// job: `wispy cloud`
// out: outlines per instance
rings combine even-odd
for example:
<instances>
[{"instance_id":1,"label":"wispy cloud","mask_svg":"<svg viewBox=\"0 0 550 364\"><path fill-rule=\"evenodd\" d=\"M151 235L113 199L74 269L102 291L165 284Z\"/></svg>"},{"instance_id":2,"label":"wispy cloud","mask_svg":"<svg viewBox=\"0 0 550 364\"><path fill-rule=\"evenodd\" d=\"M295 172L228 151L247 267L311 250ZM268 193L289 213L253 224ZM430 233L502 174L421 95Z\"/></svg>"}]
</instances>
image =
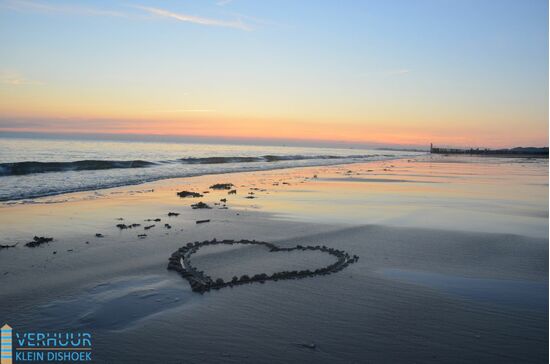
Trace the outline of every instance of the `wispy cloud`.
<instances>
[{"instance_id":1,"label":"wispy cloud","mask_svg":"<svg viewBox=\"0 0 550 364\"><path fill-rule=\"evenodd\" d=\"M251 28L250 26L244 23L239 19L229 21L203 17L181 13L178 13L163 9L157 8L138 5L136 8L143 10L149 13L157 16L171 18L175 19L179 21L192 23L201 25L223 27L232 28L249 31Z\"/></svg>"},{"instance_id":2,"label":"wispy cloud","mask_svg":"<svg viewBox=\"0 0 550 364\"><path fill-rule=\"evenodd\" d=\"M41 82L27 79L18 73L9 71L0 71L0 84L3 84L13 86L39 85L43 85L43 83Z\"/></svg>"},{"instance_id":3,"label":"wispy cloud","mask_svg":"<svg viewBox=\"0 0 550 364\"><path fill-rule=\"evenodd\" d=\"M35 12L57 14L63 14L87 16L98 16L140 19L142 20L151 15L164 18L206 26L210 26L230 28L248 31L254 28L249 24L278 25L274 23L240 14L235 13L228 15L234 19L229 20L219 19L187 14L160 8L140 5L127 5L128 7L140 10L144 13L119 11L115 10L81 6L77 5L62 5L46 2L26 0L0 0L0 8L8 9L21 12ZM229 4L232 0L218 0L217 5L222 6Z\"/></svg>"},{"instance_id":4,"label":"wispy cloud","mask_svg":"<svg viewBox=\"0 0 550 364\"><path fill-rule=\"evenodd\" d=\"M97 16L127 17L127 14L115 11L71 5L56 5L39 2L20 0L6 0L4 1L0 1L0 6L9 9L19 11L30 11L50 13L60 13L80 15Z\"/></svg>"}]
</instances>

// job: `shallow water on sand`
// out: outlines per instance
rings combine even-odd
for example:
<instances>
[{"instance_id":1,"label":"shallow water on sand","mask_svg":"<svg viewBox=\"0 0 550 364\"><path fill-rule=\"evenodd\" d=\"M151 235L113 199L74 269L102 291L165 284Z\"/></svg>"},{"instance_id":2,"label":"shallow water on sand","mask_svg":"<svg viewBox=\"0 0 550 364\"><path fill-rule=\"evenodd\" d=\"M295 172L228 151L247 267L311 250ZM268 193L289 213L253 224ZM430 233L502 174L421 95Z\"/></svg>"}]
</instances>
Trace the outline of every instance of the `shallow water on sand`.
<instances>
[{"instance_id":1,"label":"shallow water on sand","mask_svg":"<svg viewBox=\"0 0 550 364\"><path fill-rule=\"evenodd\" d=\"M35 328L54 330L60 327L70 328L74 330L82 329L93 330L114 330L128 328L142 320L146 320L156 313L165 311L185 303L190 304L196 296L191 292L181 289L181 281L172 277L166 277L155 275L124 277L114 280L87 287L74 296L52 301L36 307L35 313L26 318Z\"/></svg>"}]
</instances>

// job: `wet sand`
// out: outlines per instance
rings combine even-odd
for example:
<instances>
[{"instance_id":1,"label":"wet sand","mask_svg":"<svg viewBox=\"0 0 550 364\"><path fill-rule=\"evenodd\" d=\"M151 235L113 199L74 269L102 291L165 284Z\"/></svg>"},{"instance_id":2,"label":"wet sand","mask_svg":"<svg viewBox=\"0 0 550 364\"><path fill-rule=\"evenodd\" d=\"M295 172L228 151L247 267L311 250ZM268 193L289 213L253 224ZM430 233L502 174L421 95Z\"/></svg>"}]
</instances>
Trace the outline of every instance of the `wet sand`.
<instances>
[{"instance_id":1,"label":"wet sand","mask_svg":"<svg viewBox=\"0 0 550 364\"><path fill-rule=\"evenodd\" d=\"M548 362L548 162L539 160L454 157L435 156L392 161L174 179L130 187L56 196L24 203L1 205L1 244L18 244L13 248L0 249L0 319L21 330L85 328L93 334L93 356L97 362L161 362L166 363L241 362ZM286 247L323 245L358 255L360 261L335 274L303 279L249 284L200 294L192 292L187 281L166 267L171 254L186 243L214 239L256 239ZM219 277L292 269L314 269L327 264L327 256L299 252L273 257L263 249L241 248L197 251L197 266ZM55 239L34 249L23 246L36 235ZM216 183L234 183L237 194L207 188ZM185 190L203 193L202 198L179 198L176 193ZM189 206L202 200L212 209L193 209ZM116 224L141 224L129 229L119 229Z\"/></svg>"}]
</instances>

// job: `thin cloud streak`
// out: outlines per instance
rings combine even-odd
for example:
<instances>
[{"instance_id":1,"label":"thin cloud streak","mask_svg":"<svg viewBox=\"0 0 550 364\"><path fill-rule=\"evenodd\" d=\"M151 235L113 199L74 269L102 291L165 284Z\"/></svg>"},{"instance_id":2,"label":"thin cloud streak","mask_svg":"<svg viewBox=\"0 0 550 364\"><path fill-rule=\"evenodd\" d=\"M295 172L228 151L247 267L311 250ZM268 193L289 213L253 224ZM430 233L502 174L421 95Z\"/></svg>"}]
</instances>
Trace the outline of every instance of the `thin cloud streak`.
<instances>
[{"instance_id":1,"label":"thin cloud streak","mask_svg":"<svg viewBox=\"0 0 550 364\"><path fill-rule=\"evenodd\" d=\"M144 19L148 16L135 13L129 13L106 9L67 5L60 5L24 0L0 0L0 8L21 12L29 11L34 12L56 14L63 14L89 16L97 16L142 19ZM153 7L138 5L129 5L129 7L141 10L151 15L200 25L230 28L248 31L253 30L252 26L242 21L243 18L253 23L268 25L277 25L277 24L247 16L240 14L232 14L234 20L224 20L204 17L175 12L169 10ZM225 1L222 6L229 3Z\"/></svg>"},{"instance_id":2,"label":"thin cloud streak","mask_svg":"<svg viewBox=\"0 0 550 364\"><path fill-rule=\"evenodd\" d=\"M114 11L106 10L77 6L67 6L53 5L37 2L21 0L8 0L0 2L0 6L17 11L33 11L47 13L60 13L93 16L127 17L127 15L123 13Z\"/></svg>"},{"instance_id":3,"label":"thin cloud streak","mask_svg":"<svg viewBox=\"0 0 550 364\"><path fill-rule=\"evenodd\" d=\"M224 27L238 29L248 31L252 30L251 27L244 23L240 20L230 21L221 20L217 19L207 18L181 13L177 13L162 9L158 8L137 5L136 8L143 10L151 14L163 17L171 18L175 19L179 21L192 23L201 25L210 26Z\"/></svg>"}]
</instances>

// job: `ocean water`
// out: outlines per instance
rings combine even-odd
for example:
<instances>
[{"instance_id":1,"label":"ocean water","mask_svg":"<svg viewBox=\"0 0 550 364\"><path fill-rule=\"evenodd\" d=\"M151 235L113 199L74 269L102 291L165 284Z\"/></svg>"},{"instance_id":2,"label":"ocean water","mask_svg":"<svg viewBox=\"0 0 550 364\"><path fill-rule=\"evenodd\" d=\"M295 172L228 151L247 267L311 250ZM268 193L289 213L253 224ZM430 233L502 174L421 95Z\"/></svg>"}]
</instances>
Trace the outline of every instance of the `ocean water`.
<instances>
[{"instance_id":1,"label":"ocean water","mask_svg":"<svg viewBox=\"0 0 550 364\"><path fill-rule=\"evenodd\" d=\"M83 191L143 183L161 179L223 173L338 164L400 158L418 155L422 153L382 150L360 149L312 148L236 145L110 141L50 140L23 138L0 138L0 201L22 200L71 192Z\"/></svg>"}]
</instances>

